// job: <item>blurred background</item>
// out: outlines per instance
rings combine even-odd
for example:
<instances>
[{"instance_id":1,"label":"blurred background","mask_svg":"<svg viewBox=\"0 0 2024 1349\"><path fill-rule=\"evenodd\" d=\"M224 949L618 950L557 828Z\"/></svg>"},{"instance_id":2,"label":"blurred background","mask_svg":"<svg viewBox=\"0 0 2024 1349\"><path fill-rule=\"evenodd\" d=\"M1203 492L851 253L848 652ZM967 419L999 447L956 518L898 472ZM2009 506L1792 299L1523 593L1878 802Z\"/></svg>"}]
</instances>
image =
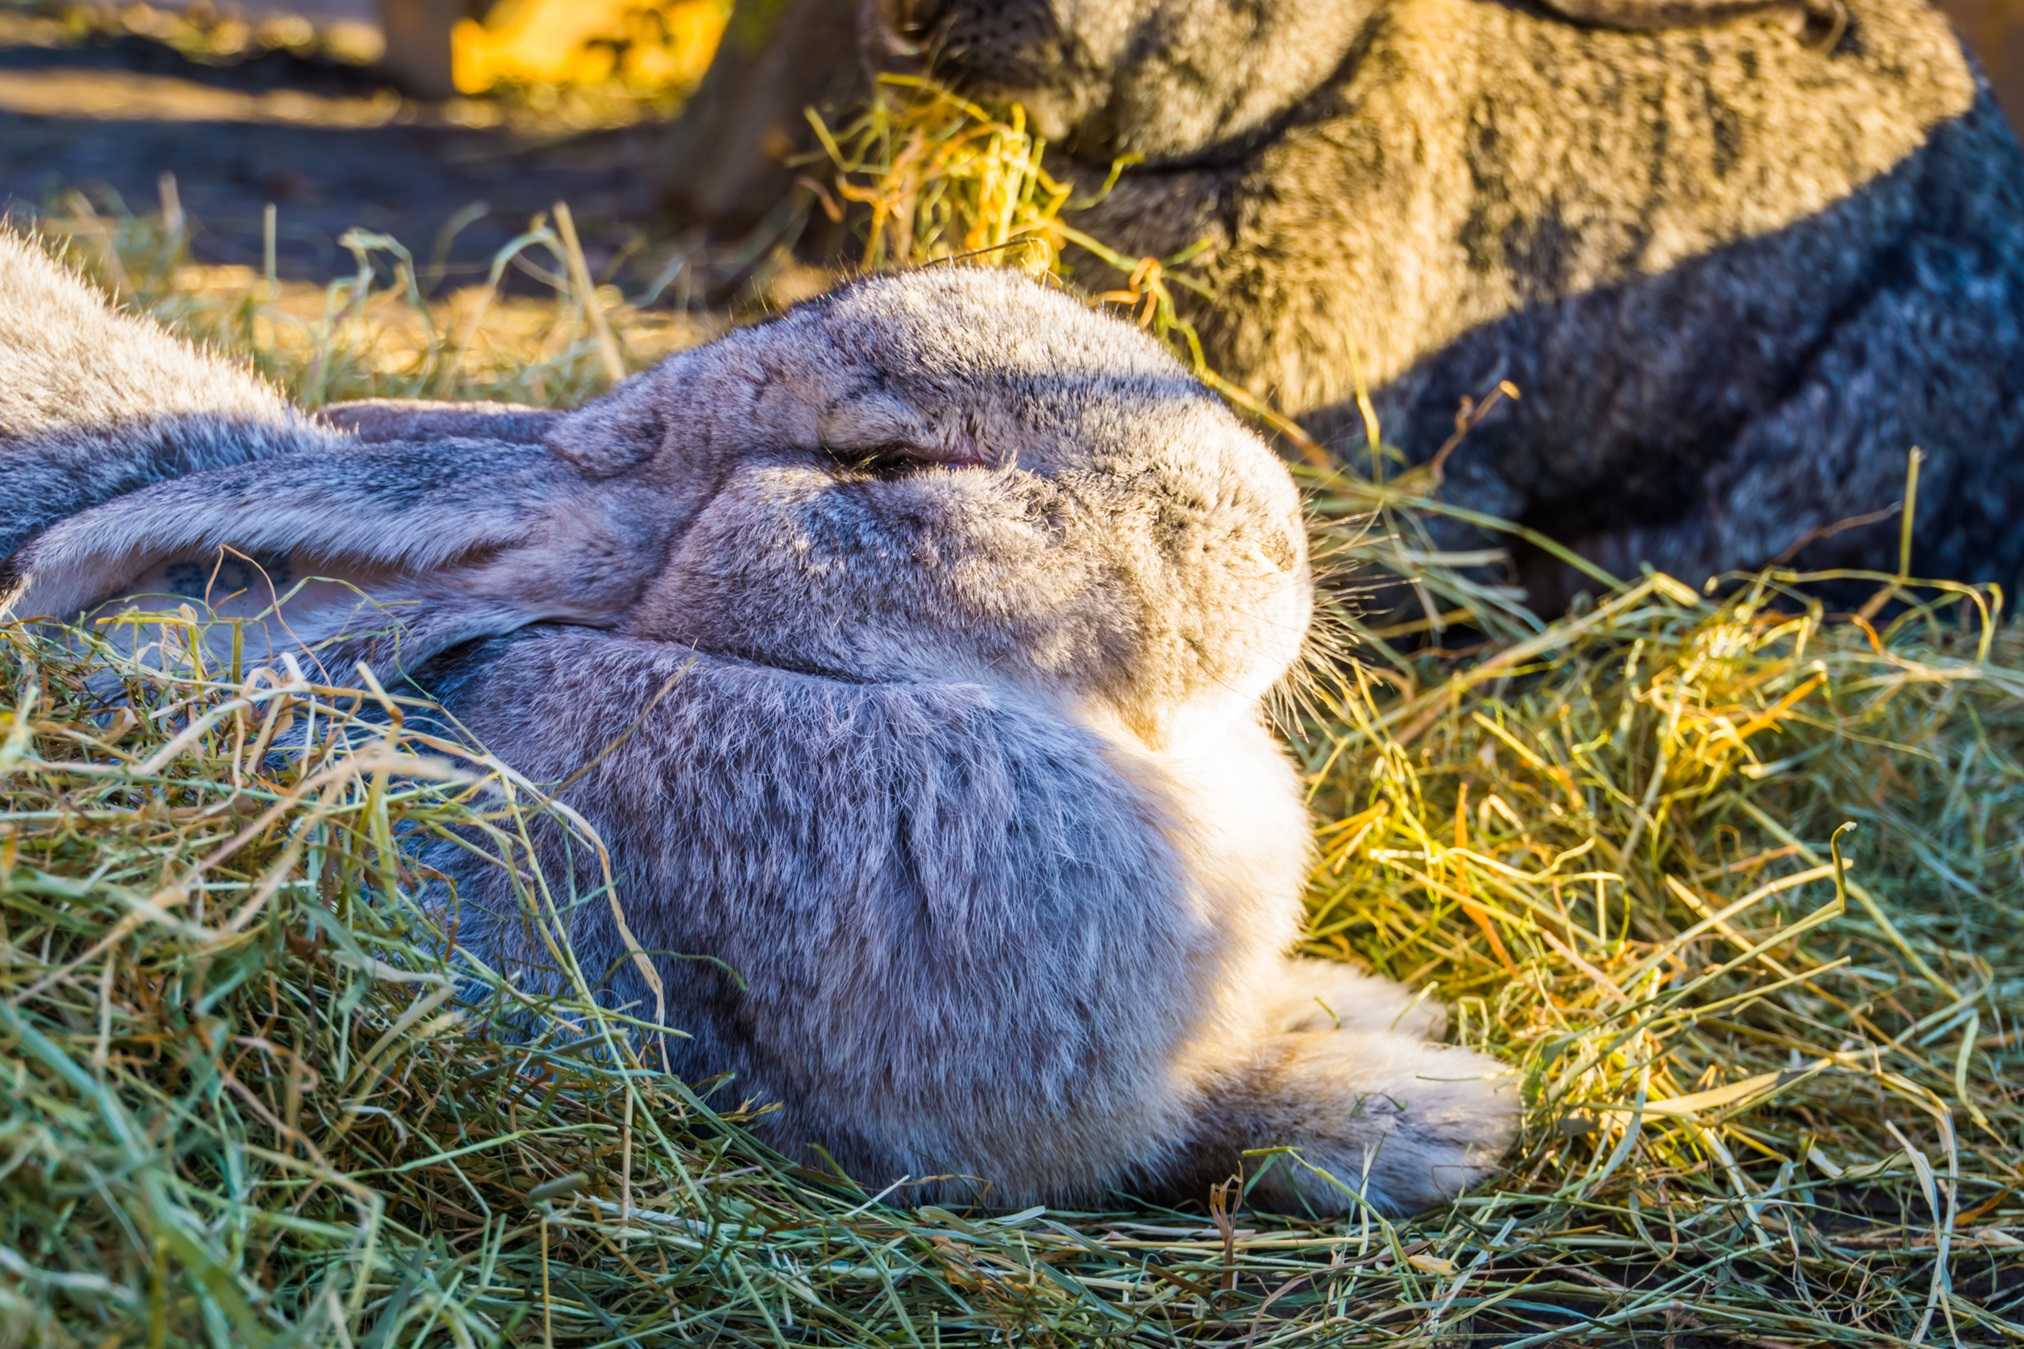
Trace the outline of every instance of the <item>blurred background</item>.
<instances>
[{"instance_id":1,"label":"blurred background","mask_svg":"<svg viewBox=\"0 0 2024 1349\"><path fill-rule=\"evenodd\" d=\"M0 192L9 211L84 232L145 216L174 233L185 284L266 282L272 297L358 270L364 252L408 258L411 284L431 299L489 281L500 255L567 201L588 275L637 306L680 313L789 302L821 283L806 261L837 257L846 244L806 106L843 110L865 89L852 38L854 0L176 0L147 5L17 2L0 6ZM2014 0L1947 0L1947 7L2014 110L2024 107L2024 5ZM522 254L496 278L505 294L553 279Z\"/></svg>"},{"instance_id":2,"label":"blurred background","mask_svg":"<svg viewBox=\"0 0 2024 1349\"><path fill-rule=\"evenodd\" d=\"M852 89L862 84L849 41L848 5L682 0L245 0L241 3L0 4L0 195L7 211L89 234L92 222L155 217L178 231L194 264L255 269L277 284L325 280L355 266L361 233L385 236L412 254L419 283L432 293L483 277L497 255L561 200L570 203L592 273L680 304L719 300L760 280L795 288L791 250L804 234L810 198L793 201L794 155L810 142L802 105L825 98L824 80L789 70L776 83L791 97L715 97L707 127L686 120L715 57L726 56L723 94L748 88L756 67L796 46L804 11L831 9L822 59ZM695 176L692 164L744 162L738 173Z\"/></svg>"}]
</instances>

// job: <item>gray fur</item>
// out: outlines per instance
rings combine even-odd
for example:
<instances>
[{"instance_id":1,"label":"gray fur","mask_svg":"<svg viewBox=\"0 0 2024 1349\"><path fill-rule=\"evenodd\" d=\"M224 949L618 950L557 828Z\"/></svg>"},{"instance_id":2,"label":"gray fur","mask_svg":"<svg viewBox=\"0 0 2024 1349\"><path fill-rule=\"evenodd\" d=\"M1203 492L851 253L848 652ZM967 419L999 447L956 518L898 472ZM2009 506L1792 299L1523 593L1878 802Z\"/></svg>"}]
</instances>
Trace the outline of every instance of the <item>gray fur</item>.
<instances>
[{"instance_id":1,"label":"gray fur","mask_svg":"<svg viewBox=\"0 0 2024 1349\"><path fill-rule=\"evenodd\" d=\"M1645 561L1689 580L1798 553L1805 565L1896 568L1896 522L1827 532L1901 501L1909 450L1924 449L1914 567L1922 574L2015 582L2024 555L2024 156L1944 18L1919 0L1864 0L1807 10L1701 0L1561 0L1551 12L1485 0L918 0L901 6L910 44L871 31L874 55L920 46L942 76L987 97L1021 99L1092 184L1120 152L1147 157L1082 224L1125 250L1162 256L1207 239L1219 302L1195 313L1216 367L1275 398L1350 463L1368 467L1357 381L1368 385L1384 437L1424 463L1451 437L1459 404L1511 379L1523 396L1496 408L1443 465L1443 499L1533 525L1628 575ZM1521 557L1543 605L1563 602L1569 578Z\"/></svg>"},{"instance_id":2,"label":"gray fur","mask_svg":"<svg viewBox=\"0 0 2024 1349\"><path fill-rule=\"evenodd\" d=\"M540 443L565 414L557 410L507 404L434 402L410 399L375 399L333 404L318 410L319 420L362 441L374 442L414 437L423 434L433 437L505 440L521 443Z\"/></svg>"},{"instance_id":3,"label":"gray fur","mask_svg":"<svg viewBox=\"0 0 2024 1349\"><path fill-rule=\"evenodd\" d=\"M64 424L52 443L93 445L82 481L119 490L67 499L53 525L21 493L43 479L43 444L28 434L0 445L0 522L17 537L15 613L59 613L189 582L224 547L400 602L398 647L355 640L344 601L325 588L282 599L269 633L411 673L503 761L560 794L607 842L628 925L665 987L674 1066L697 1082L731 1074L727 1099L778 1103L764 1127L776 1145L910 1197L1075 1202L1123 1188L1183 1197L1243 1167L1246 1148L1292 1147L1257 1182L1260 1202L1324 1212L1415 1209L1453 1195L1491 1170L1517 1125L1509 1077L1487 1057L1430 1043L1441 1014L1384 981L1286 954L1299 933L1309 834L1297 775L1261 718L1260 699L1298 656L1312 604L1299 503L1284 468L1165 352L1131 328L1007 272L949 269L867 280L659 366L566 418L379 405L350 420L369 441L274 414L289 434L172 475L149 440ZM450 843L424 844L455 941L535 988L560 978L524 921L515 874ZM602 996L646 1016L657 1010L581 841L559 826L534 835L544 875L563 894L575 952ZM234 423L200 411L214 372L227 406L243 377L209 366L177 405L189 431L229 441ZM72 298L76 322L168 349L171 341ZM105 341L80 378L124 379L129 348Z\"/></svg>"},{"instance_id":4,"label":"gray fur","mask_svg":"<svg viewBox=\"0 0 2024 1349\"><path fill-rule=\"evenodd\" d=\"M303 421L273 390L248 372L170 339L150 320L109 314L103 300L55 262L32 240L0 227L0 453L8 463L0 526L0 560L12 555L31 532L72 512L151 481L238 463L284 451L303 436Z\"/></svg>"}]
</instances>

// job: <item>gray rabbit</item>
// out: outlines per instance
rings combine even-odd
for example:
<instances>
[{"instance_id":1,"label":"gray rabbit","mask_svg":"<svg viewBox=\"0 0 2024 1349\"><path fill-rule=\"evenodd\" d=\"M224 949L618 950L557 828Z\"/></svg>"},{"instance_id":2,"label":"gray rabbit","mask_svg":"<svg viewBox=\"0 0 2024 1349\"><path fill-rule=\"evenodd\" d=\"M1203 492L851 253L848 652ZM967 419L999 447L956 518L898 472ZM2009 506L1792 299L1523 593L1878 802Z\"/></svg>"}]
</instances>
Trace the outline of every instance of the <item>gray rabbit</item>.
<instances>
[{"instance_id":1,"label":"gray rabbit","mask_svg":"<svg viewBox=\"0 0 2024 1349\"><path fill-rule=\"evenodd\" d=\"M1310 843L1298 775L1261 717L1261 699L1299 657L1312 607L1300 503L1283 465L1152 340L1058 292L1001 270L937 269L865 280L668 361L573 414L409 404L354 405L313 423L232 367L108 310L32 248L0 240L0 532L5 610L19 617L207 600L284 653L409 673L508 765L559 792L607 841L630 931L659 967L675 1068L696 1081L732 1073L735 1098L778 1103L763 1126L774 1143L910 1197L1074 1202L1117 1190L1182 1197L1248 1168L1257 1204L1325 1213L1414 1210L1452 1196L1490 1172L1517 1128L1515 1087L1491 1058L1435 1043L1445 1016L1401 987L1333 963L1293 957ZM552 977L505 868L445 843L427 853L456 941L537 985ZM567 907L575 952L605 997L650 1016L654 1003L607 902ZM548 882L590 896L601 879L560 828L538 842Z\"/></svg>"},{"instance_id":2,"label":"gray rabbit","mask_svg":"<svg viewBox=\"0 0 2024 1349\"><path fill-rule=\"evenodd\" d=\"M866 42L878 63L921 67L981 97L1022 100L1077 179L1093 187L1118 155L1144 157L1082 224L1125 250L1163 256L1206 239L1218 301L1195 312L1215 367L1275 398L1346 461L1370 469L1358 385L1367 387L1382 437L1424 465L1456 432L1458 406L1509 379L1522 396L1493 408L1439 466L1441 497L1455 505L1525 522L1629 576L1646 562L1687 579L1780 560L1894 570L1909 452L1923 449L1913 566L1919 574L2015 582L2024 552L2024 155L1943 17L1920 0L1778 6L1710 0L1545 0L1551 10L1486 0L882 0L867 6ZM1519 570L1546 608L1565 602L1571 577L1524 555Z\"/></svg>"}]
</instances>

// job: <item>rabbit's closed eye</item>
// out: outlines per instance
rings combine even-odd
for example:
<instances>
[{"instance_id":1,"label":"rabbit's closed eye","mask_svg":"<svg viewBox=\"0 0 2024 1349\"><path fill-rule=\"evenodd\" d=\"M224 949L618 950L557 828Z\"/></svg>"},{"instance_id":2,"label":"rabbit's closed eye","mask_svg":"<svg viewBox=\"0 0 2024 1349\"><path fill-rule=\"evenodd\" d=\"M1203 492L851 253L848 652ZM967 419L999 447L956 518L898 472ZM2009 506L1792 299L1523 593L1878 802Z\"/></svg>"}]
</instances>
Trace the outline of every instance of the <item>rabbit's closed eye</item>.
<instances>
[{"instance_id":1,"label":"rabbit's closed eye","mask_svg":"<svg viewBox=\"0 0 2024 1349\"><path fill-rule=\"evenodd\" d=\"M870 446L848 447L822 446L822 453L848 474L883 479L900 477L931 469L995 468L999 461L982 447L970 444L926 443L895 441Z\"/></svg>"},{"instance_id":2,"label":"rabbit's closed eye","mask_svg":"<svg viewBox=\"0 0 2024 1349\"><path fill-rule=\"evenodd\" d=\"M918 414L905 400L881 391L845 399L824 410L818 420L821 453L850 472L877 477L897 477L933 467L957 468L992 467L1011 456L994 453L972 432L947 429Z\"/></svg>"},{"instance_id":3,"label":"rabbit's closed eye","mask_svg":"<svg viewBox=\"0 0 2024 1349\"><path fill-rule=\"evenodd\" d=\"M916 472L933 462L917 452L917 447L899 443L878 446L858 448L823 447L823 453L846 473L879 478L888 478Z\"/></svg>"}]
</instances>

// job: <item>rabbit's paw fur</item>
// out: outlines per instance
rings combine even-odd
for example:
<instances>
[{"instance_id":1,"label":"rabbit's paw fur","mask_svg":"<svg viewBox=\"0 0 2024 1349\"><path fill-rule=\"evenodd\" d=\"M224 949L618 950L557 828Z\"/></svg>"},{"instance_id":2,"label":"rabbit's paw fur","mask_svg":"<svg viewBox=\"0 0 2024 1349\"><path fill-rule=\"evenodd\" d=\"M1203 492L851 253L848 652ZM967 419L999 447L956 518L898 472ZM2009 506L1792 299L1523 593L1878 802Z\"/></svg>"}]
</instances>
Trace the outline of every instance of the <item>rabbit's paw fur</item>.
<instances>
[{"instance_id":1,"label":"rabbit's paw fur","mask_svg":"<svg viewBox=\"0 0 2024 1349\"><path fill-rule=\"evenodd\" d=\"M1288 1033L1266 1042L1238 1092L1252 1112L1246 1125L1247 1171L1257 1176L1249 1197L1262 1208L1329 1215L1351 1212L1365 1204L1387 1214L1409 1214L1449 1201L1492 1174L1520 1128L1521 1110L1513 1073L1495 1060L1470 1050L1430 1045L1414 1037L1389 1031ZM1286 1152L1261 1157L1255 1150L1282 1147Z\"/></svg>"},{"instance_id":2,"label":"rabbit's paw fur","mask_svg":"<svg viewBox=\"0 0 2024 1349\"><path fill-rule=\"evenodd\" d=\"M1274 1032L1341 1030L1385 1030L1432 1042L1445 1036L1449 1018L1446 1007L1429 995L1333 960L1295 957L1285 961L1268 995L1267 1030Z\"/></svg>"}]
</instances>

